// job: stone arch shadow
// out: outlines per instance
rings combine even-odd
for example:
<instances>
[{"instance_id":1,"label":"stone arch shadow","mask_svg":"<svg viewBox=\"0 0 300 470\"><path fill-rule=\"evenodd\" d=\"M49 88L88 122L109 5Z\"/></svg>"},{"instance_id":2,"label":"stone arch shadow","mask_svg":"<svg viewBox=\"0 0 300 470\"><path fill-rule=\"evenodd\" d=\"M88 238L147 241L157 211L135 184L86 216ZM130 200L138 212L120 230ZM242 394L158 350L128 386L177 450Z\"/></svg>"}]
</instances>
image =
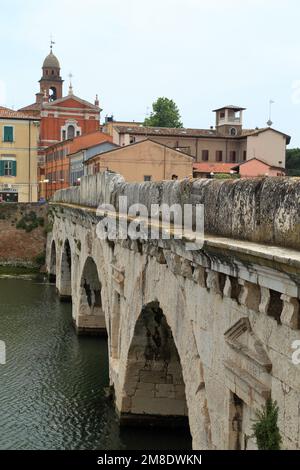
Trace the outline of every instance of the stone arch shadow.
<instances>
[{"instance_id":1,"label":"stone arch shadow","mask_svg":"<svg viewBox=\"0 0 300 470\"><path fill-rule=\"evenodd\" d=\"M120 414L121 425L128 425L149 424L168 427L173 426L189 429L188 413L181 362L170 326L158 301L153 301L143 306L142 310L136 322L133 336L128 353Z\"/></svg>"},{"instance_id":2,"label":"stone arch shadow","mask_svg":"<svg viewBox=\"0 0 300 470\"><path fill-rule=\"evenodd\" d=\"M71 302L72 298L72 254L71 247L70 243L68 239L66 239L62 247L61 259L60 268L60 275L59 292L60 300L64 302Z\"/></svg>"},{"instance_id":3,"label":"stone arch shadow","mask_svg":"<svg viewBox=\"0 0 300 470\"><path fill-rule=\"evenodd\" d=\"M102 296L103 292L103 288L100 279L97 266L92 256L88 256L85 260L81 274L80 280L78 297L77 314L75 318L76 328L78 334L107 336L107 332L105 312L103 306L103 300Z\"/></svg>"},{"instance_id":4,"label":"stone arch shadow","mask_svg":"<svg viewBox=\"0 0 300 470\"><path fill-rule=\"evenodd\" d=\"M49 282L53 284L56 284L57 266L57 256L56 243L54 239L53 239L50 246L50 252L49 271Z\"/></svg>"}]
</instances>

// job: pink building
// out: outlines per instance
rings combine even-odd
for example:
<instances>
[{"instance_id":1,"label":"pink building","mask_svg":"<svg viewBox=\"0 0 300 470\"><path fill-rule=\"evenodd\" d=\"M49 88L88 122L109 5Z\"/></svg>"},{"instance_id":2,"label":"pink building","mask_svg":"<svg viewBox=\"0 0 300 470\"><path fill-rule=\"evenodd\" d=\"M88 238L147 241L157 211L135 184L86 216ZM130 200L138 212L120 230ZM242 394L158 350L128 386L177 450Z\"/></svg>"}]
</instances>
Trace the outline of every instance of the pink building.
<instances>
[{"instance_id":1,"label":"pink building","mask_svg":"<svg viewBox=\"0 0 300 470\"><path fill-rule=\"evenodd\" d=\"M260 159L256 158L251 159L234 167L233 165L232 170L236 171L240 174L241 178L247 178L267 176L286 176L285 170L281 167L273 166L266 162Z\"/></svg>"}]
</instances>

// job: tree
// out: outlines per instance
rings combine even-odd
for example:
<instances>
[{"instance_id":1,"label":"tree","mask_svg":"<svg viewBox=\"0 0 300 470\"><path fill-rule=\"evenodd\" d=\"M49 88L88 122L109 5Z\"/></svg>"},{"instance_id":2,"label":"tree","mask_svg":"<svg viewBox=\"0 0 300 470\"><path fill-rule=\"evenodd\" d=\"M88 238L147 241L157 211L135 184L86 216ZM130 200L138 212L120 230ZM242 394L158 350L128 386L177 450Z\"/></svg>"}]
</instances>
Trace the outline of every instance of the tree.
<instances>
[{"instance_id":1,"label":"tree","mask_svg":"<svg viewBox=\"0 0 300 470\"><path fill-rule=\"evenodd\" d=\"M294 149L288 149L286 153L286 166L287 172L289 176L300 176L300 151L299 147Z\"/></svg>"},{"instance_id":2,"label":"tree","mask_svg":"<svg viewBox=\"0 0 300 470\"><path fill-rule=\"evenodd\" d=\"M257 420L253 426L254 435L256 439L258 448L260 450L280 450L280 447L282 440L277 423L278 419L278 415L279 409L276 402L269 398L266 403L262 410L257 412Z\"/></svg>"},{"instance_id":3,"label":"tree","mask_svg":"<svg viewBox=\"0 0 300 470\"><path fill-rule=\"evenodd\" d=\"M145 119L144 124L145 126L154 127L164 127L179 128L183 127L179 110L175 102L172 100L165 97L160 97L154 102L152 106L153 110L150 115L150 117Z\"/></svg>"}]
</instances>

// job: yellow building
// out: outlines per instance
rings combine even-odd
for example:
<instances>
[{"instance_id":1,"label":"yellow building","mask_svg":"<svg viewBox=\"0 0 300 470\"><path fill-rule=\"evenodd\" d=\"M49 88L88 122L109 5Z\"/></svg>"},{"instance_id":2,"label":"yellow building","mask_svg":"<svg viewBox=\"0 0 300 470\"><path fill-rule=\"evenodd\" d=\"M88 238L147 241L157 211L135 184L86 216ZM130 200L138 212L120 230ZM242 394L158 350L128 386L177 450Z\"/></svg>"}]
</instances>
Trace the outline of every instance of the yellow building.
<instances>
[{"instance_id":1,"label":"yellow building","mask_svg":"<svg viewBox=\"0 0 300 470\"><path fill-rule=\"evenodd\" d=\"M0 107L0 201L11 202L37 202L37 189L38 185L37 178L37 164L38 152L39 130L39 119L35 117L31 117L19 112L4 107Z\"/></svg>"}]
</instances>

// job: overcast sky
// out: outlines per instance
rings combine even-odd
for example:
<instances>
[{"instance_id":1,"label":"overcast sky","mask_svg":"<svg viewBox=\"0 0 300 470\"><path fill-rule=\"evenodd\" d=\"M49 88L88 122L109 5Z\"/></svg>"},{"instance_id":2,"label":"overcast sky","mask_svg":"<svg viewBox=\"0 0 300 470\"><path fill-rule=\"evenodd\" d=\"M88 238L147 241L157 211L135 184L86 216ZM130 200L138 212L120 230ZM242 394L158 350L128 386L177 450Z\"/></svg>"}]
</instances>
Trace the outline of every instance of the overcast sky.
<instances>
[{"instance_id":1,"label":"overcast sky","mask_svg":"<svg viewBox=\"0 0 300 470\"><path fill-rule=\"evenodd\" d=\"M92 101L98 92L103 116L113 113L117 120L143 120L153 101L161 95L174 99L180 109L184 126L204 128L214 124L212 109L228 104L240 105L247 108L245 115L245 127L264 126L268 118L268 102L274 99L273 114L274 127L293 136L291 146L300 146L300 36L299 32L300 14L300 0L62 0L12 0L1 3L0 20L0 104L17 109L33 102L37 91L43 59L48 53L51 32L55 41L54 51L61 63L63 77L67 83L69 71L73 73L74 93L82 98Z\"/></svg>"}]
</instances>

